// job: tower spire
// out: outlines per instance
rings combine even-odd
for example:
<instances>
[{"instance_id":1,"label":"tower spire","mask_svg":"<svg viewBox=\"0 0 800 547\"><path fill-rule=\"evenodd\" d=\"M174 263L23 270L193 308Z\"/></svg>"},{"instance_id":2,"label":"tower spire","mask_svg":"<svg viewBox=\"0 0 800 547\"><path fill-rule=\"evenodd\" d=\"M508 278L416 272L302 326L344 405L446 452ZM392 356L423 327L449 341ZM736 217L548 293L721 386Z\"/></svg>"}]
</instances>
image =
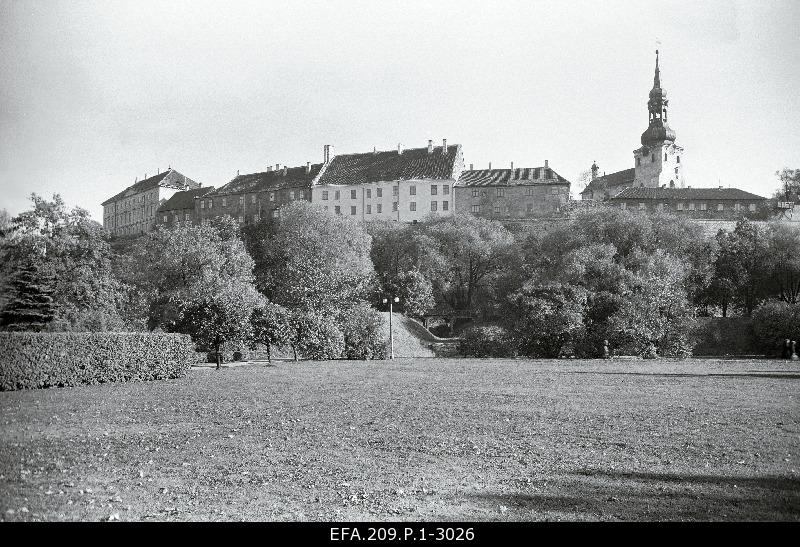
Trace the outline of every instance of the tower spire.
<instances>
[{"instance_id":1,"label":"tower spire","mask_svg":"<svg viewBox=\"0 0 800 547\"><path fill-rule=\"evenodd\" d=\"M656 56L655 74L654 79L654 88L660 88L660 81L659 58L659 52L657 49L655 50Z\"/></svg>"}]
</instances>

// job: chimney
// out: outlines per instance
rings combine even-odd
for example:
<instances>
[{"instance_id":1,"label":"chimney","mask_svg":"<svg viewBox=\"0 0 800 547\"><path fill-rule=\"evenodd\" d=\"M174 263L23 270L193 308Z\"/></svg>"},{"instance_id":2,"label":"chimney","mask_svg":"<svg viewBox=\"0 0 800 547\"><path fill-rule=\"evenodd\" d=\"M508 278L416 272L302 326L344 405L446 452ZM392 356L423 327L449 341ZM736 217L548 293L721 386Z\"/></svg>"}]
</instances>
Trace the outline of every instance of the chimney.
<instances>
[{"instance_id":1,"label":"chimney","mask_svg":"<svg viewBox=\"0 0 800 547\"><path fill-rule=\"evenodd\" d=\"M514 162L512 161L510 165L512 166L510 166L512 173L514 169Z\"/></svg>"},{"instance_id":2,"label":"chimney","mask_svg":"<svg viewBox=\"0 0 800 547\"><path fill-rule=\"evenodd\" d=\"M325 144L323 148L323 163L326 164L329 162L329 145Z\"/></svg>"},{"instance_id":3,"label":"chimney","mask_svg":"<svg viewBox=\"0 0 800 547\"><path fill-rule=\"evenodd\" d=\"M474 170L474 167L472 163L470 163L469 171L470 169L470 171Z\"/></svg>"},{"instance_id":4,"label":"chimney","mask_svg":"<svg viewBox=\"0 0 800 547\"><path fill-rule=\"evenodd\" d=\"M431 139L429 139L428 144L428 152L430 155L433 151L433 140Z\"/></svg>"},{"instance_id":5,"label":"chimney","mask_svg":"<svg viewBox=\"0 0 800 547\"><path fill-rule=\"evenodd\" d=\"M400 143L398 143L398 155L402 154L402 144Z\"/></svg>"},{"instance_id":6,"label":"chimney","mask_svg":"<svg viewBox=\"0 0 800 547\"><path fill-rule=\"evenodd\" d=\"M374 145L373 152L373 154L377 155L375 154L379 153L377 151L377 149Z\"/></svg>"},{"instance_id":7,"label":"chimney","mask_svg":"<svg viewBox=\"0 0 800 547\"><path fill-rule=\"evenodd\" d=\"M306 167L306 174L309 174L311 169L311 163L309 162L307 162Z\"/></svg>"},{"instance_id":8,"label":"chimney","mask_svg":"<svg viewBox=\"0 0 800 547\"><path fill-rule=\"evenodd\" d=\"M492 165L491 160L488 165L488 169L490 170L492 169Z\"/></svg>"},{"instance_id":9,"label":"chimney","mask_svg":"<svg viewBox=\"0 0 800 547\"><path fill-rule=\"evenodd\" d=\"M445 139L443 139L443 144L442 153L443 155L447 155L447 140Z\"/></svg>"},{"instance_id":10,"label":"chimney","mask_svg":"<svg viewBox=\"0 0 800 547\"><path fill-rule=\"evenodd\" d=\"M272 167L271 165L267 167L267 172L271 172L272 171Z\"/></svg>"},{"instance_id":11,"label":"chimney","mask_svg":"<svg viewBox=\"0 0 800 547\"><path fill-rule=\"evenodd\" d=\"M238 169L237 172L237 178L240 174L240 172Z\"/></svg>"},{"instance_id":12,"label":"chimney","mask_svg":"<svg viewBox=\"0 0 800 547\"><path fill-rule=\"evenodd\" d=\"M278 171L280 168L280 164L276 164L275 167L275 171Z\"/></svg>"}]
</instances>

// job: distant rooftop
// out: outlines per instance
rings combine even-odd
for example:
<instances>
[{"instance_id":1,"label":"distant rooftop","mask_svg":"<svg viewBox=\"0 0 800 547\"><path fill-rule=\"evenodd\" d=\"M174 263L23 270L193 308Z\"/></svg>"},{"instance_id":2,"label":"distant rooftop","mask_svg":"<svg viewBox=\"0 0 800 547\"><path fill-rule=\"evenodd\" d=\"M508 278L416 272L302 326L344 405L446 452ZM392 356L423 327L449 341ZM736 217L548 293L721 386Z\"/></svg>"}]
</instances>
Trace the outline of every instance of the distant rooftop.
<instances>
[{"instance_id":1,"label":"distant rooftop","mask_svg":"<svg viewBox=\"0 0 800 547\"><path fill-rule=\"evenodd\" d=\"M201 197L214 191L214 186L209 187L203 187L177 192L158 208L159 211L165 211L185 209L194 209L194 201L196 197Z\"/></svg>"},{"instance_id":2,"label":"distant rooftop","mask_svg":"<svg viewBox=\"0 0 800 547\"><path fill-rule=\"evenodd\" d=\"M568 180L558 174L549 167L535 167L533 168L499 169L473 170L466 170L461 173L457 185L462 186L504 186L546 184L570 184Z\"/></svg>"},{"instance_id":3,"label":"distant rooftop","mask_svg":"<svg viewBox=\"0 0 800 547\"><path fill-rule=\"evenodd\" d=\"M618 195L610 200L633 199L647 199L652 200L667 199L690 200L765 200L766 198L735 188L663 188L641 187L632 187L624 190Z\"/></svg>"},{"instance_id":4,"label":"distant rooftop","mask_svg":"<svg viewBox=\"0 0 800 547\"><path fill-rule=\"evenodd\" d=\"M171 168L168 170L135 183L116 195L103 202L103 206L128 196L161 186L171 188L182 189L187 187L192 188L197 188L201 186L200 184Z\"/></svg>"}]
</instances>

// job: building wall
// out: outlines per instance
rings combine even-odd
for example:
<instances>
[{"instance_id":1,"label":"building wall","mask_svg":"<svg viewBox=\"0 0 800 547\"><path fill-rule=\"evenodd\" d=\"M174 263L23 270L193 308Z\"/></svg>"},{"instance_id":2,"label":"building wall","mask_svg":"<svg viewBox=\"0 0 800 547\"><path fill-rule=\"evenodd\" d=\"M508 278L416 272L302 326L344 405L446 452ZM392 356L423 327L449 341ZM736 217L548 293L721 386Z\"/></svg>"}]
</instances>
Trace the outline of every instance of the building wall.
<instances>
[{"instance_id":1,"label":"building wall","mask_svg":"<svg viewBox=\"0 0 800 547\"><path fill-rule=\"evenodd\" d=\"M105 205L104 209L103 226L114 235L118 236L137 235L151 231L155 227L156 213L160 205L180 189L166 188L161 186L135 193Z\"/></svg>"},{"instance_id":2,"label":"building wall","mask_svg":"<svg viewBox=\"0 0 800 547\"><path fill-rule=\"evenodd\" d=\"M634 151L635 179L634 186L655 187L670 187L683 188L685 184L683 172L685 160L683 148L672 143L665 142L658 146L650 148L643 147Z\"/></svg>"},{"instance_id":3,"label":"building wall","mask_svg":"<svg viewBox=\"0 0 800 547\"><path fill-rule=\"evenodd\" d=\"M453 180L438 180L423 179L404 181L385 181L352 185L321 185L313 187L311 202L332 212L356 218L360 220L393 220L403 222L411 222L421 220L431 214L442 216L452 215L454 211Z\"/></svg>"},{"instance_id":4,"label":"building wall","mask_svg":"<svg viewBox=\"0 0 800 547\"><path fill-rule=\"evenodd\" d=\"M256 222L262 218L276 217L278 208L288 203L300 200L310 201L311 191L305 186L300 187L284 188L237 194L216 194L196 199L195 204L194 217L199 224L219 216L228 215L237 220L240 224Z\"/></svg>"},{"instance_id":5,"label":"building wall","mask_svg":"<svg viewBox=\"0 0 800 547\"><path fill-rule=\"evenodd\" d=\"M617 198L611 202L612 206L618 207L633 211L653 212L658 211L670 212L693 219L726 219L730 220L757 214L766 206L764 200L665 200L623 199Z\"/></svg>"},{"instance_id":6,"label":"building wall","mask_svg":"<svg viewBox=\"0 0 800 547\"><path fill-rule=\"evenodd\" d=\"M557 183L550 184L539 184L512 186L455 186L456 214L472 214L486 218L533 218L552 215L569 200L569 183Z\"/></svg>"}]
</instances>

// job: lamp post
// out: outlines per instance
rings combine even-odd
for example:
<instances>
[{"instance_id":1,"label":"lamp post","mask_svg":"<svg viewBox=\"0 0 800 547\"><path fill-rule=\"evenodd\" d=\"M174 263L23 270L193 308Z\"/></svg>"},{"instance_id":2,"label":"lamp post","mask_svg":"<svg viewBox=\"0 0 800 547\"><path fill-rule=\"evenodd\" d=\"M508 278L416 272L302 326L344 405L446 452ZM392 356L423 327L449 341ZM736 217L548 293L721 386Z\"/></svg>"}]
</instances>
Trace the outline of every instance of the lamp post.
<instances>
[{"instance_id":1,"label":"lamp post","mask_svg":"<svg viewBox=\"0 0 800 547\"><path fill-rule=\"evenodd\" d=\"M390 314L389 321L390 333L389 331L390 349L390 359L394 359L393 342L393 328L392 323L393 307L393 303L398 303L400 298L396 297L383 298L383 302L385 305L388 301Z\"/></svg>"}]
</instances>

